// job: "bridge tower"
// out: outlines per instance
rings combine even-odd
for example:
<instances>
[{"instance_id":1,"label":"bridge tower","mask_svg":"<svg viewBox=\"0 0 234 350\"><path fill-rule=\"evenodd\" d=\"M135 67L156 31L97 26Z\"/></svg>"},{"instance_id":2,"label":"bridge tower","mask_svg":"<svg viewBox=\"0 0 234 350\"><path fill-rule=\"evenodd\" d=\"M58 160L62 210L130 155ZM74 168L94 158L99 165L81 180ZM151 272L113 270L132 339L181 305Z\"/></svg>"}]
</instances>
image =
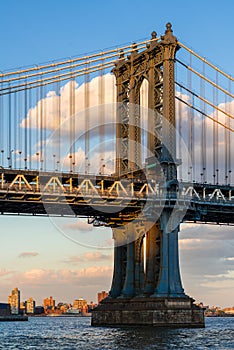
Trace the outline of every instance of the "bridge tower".
<instances>
[{"instance_id":1,"label":"bridge tower","mask_svg":"<svg viewBox=\"0 0 234 350\"><path fill-rule=\"evenodd\" d=\"M136 214L135 221L125 223L118 227L112 227L115 245L114 252L114 271L111 289L109 295L94 311L92 317L92 324L96 326L103 325L141 325L199 327L204 327L204 319L203 310L194 304L194 300L185 294L181 282L178 251L178 236L180 221L180 213L176 205L176 201L178 186L177 176L176 141L175 98L174 63L176 52L179 47L169 22L166 26L165 34L160 40L156 38L156 33L152 32L152 39L144 51L138 52L137 47L133 43L131 55L125 57L122 53L113 70L116 79L117 93L116 159L116 175L120 178L139 177L154 181L164 187L165 195L164 205L159 209L153 206L147 213ZM148 86L147 147L147 157L146 164L142 167L142 142L141 99L140 94L142 83L146 79Z\"/></svg>"}]
</instances>

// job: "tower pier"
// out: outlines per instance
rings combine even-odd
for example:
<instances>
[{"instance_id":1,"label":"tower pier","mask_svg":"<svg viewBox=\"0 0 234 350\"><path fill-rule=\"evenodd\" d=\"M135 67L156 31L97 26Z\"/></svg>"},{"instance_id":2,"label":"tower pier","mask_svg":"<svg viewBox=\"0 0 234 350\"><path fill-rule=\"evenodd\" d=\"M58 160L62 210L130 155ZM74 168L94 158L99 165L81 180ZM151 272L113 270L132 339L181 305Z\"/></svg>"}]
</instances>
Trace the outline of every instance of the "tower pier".
<instances>
[{"instance_id":1,"label":"tower pier","mask_svg":"<svg viewBox=\"0 0 234 350\"><path fill-rule=\"evenodd\" d=\"M178 227L169 233L164 229L160 229L158 224L154 224L146 233L142 233L143 227L139 236L139 224L130 224L127 230L132 229L132 237L122 229L113 229L113 234L115 242L114 267L113 279L109 297L103 300L92 313L92 326L119 325L149 325L161 327L204 327L204 318L203 309L194 304L194 300L186 295L182 287L179 268L178 251ZM128 243L122 241L125 234L128 238ZM136 239L132 240L134 234ZM144 264L144 254L145 256L145 267Z\"/></svg>"}]
</instances>

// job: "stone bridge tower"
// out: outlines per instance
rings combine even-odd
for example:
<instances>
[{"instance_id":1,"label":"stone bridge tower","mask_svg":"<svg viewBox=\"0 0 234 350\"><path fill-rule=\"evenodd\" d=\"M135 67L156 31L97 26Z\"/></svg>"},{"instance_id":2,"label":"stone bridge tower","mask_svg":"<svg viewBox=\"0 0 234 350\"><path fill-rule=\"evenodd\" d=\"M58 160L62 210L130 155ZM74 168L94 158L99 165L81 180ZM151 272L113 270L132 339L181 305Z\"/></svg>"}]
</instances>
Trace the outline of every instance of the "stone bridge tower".
<instances>
[{"instance_id":1,"label":"stone bridge tower","mask_svg":"<svg viewBox=\"0 0 234 350\"><path fill-rule=\"evenodd\" d=\"M111 290L108 298L103 301L93 312L92 325L126 325L133 324L141 325L148 324L162 326L204 327L204 320L203 311L193 303L194 300L185 294L181 283L178 252L178 236L180 220L180 215L176 206L177 200L177 177L176 142L175 99L174 65L176 52L179 47L169 22L166 26L165 34L160 40L156 38L156 33L152 32L152 39L144 51L138 52L136 45L132 45L132 53L126 58L122 53L113 71L116 78L117 94L116 158L116 174L119 178L143 176L147 180L152 180L158 182L164 190L165 201L163 206L159 208L152 204L149 213L136 216L135 220L122 226L112 228L115 243L114 260L114 271ZM142 167L142 150L141 105L140 92L144 79L148 81L147 152L147 163Z\"/></svg>"}]
</instances>

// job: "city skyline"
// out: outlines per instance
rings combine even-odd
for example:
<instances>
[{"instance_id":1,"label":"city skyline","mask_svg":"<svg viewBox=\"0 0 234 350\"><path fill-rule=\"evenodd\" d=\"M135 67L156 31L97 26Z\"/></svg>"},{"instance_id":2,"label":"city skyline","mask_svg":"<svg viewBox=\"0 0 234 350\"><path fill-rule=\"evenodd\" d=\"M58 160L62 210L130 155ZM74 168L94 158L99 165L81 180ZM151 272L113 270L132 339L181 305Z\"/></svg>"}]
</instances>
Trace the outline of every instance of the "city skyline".
<instances>
[{"instance_id":1,"label":"city skyline","mask_svg":"<svg viewBox=\"0 0 234 350\"><path fill-rule=\"evenodd\" d=\"M214 8L211 1L191 3L189 12L185 2L181 1L180 9L172 1L167 2L167 8L152 1L148 2L149 11L145 10L146 3L136 2L134 9L123 1L118 4L125 7L121 26L111 13L113 5L105 1L102 6L91 9L94 2L83 4L70 0L68 6L58 1L43 2L41 8L26 0L22 2L10 1L0 5L1 13L11 13L10 31L4 29L9 25L7 16L3 16L0 26L4 34L0 39L3 50L1 58L1 70L52 60L61 57L67 57L128 42L136 41L140 38L150 38L151 31L155 30L161 35L168 20L172 22L174 33L180 40L223 69L233 75L232 48L229 41L233 38L232 13L233 5L231 1L225 1ZM78 231L83 240L79 244L62 233L56 222L48 218L5 216L0 216L1 224L1 241L2 247L0 273L0 302L7 301L7 294L16 284L22 290L26 300L33 294L36 300L42 300L44 295L53 295L56 300L74 300L77 295L81 296L86 293L88 299L94 301L98 290L109 290L112 278L113 256L112 232L106 228L95 228L87 224L85 220L78 220L73 229ZM234 257L233 253L234 237L233 227L195 225L183 225L180 234L180 264L185 292L193 297L199 302L223 306L232 306L234 282ZM58 225L65 230L71 224L68 219L60 219ZM88 20L79 13L89 13ZM67 26L62 27L63 19ZM205 15L209 10L210 18ZM106 249L100 249L105 244ZM155 16L159 11L160 17ZM193 17L188 16L192 11Z\"/></svg>"},{"instance_id":2,"label":"city skyline","mask_svg":"<svg viewBox=\"0 0 234 350\"><path fill-rule=\"evenodd\" d=\"M78 297L72 301L68 301L64 302L63 300L57 301L50 295L50 297L44 297L43 302L39 304L37 302L31 295L27 300L23 298L21 292L18 287L14 287L8 297L8 302L3 304L0 300L0 304L4 310L9 306L12 315L27 314L50 314L56 312L61 313L68 313L70 314L75 313L75 314L79 311L83 313L83 314L88 312L88 309L92 309L104 299L108 297L109 293L103 290L97 293L97 303L84 299L86 298Z\"/></svg>"},{"instance_id":3,"label":"city skyline","mask_svg":"<svg viewBox=\"0 0 234 350\"><path fill-rule=\"evenodd\" d=\"M34 308L37 307L51 308L53 309L61 304L66 305L64 304L70 305L71 308L77 309L81 309L83 304L84 305L94 305L94 306L100 303L103 299L107 298L109 294L108 292L103 290L96 293L96 296L97 302L95 302L84 297L77 297L72 301L56 300L52 295L44 297L42 302L41 303L37 303L37 301L31 295L28 299L22 298L21 293L22 291L17 288L19 287L16 287L12 289L11 293L8 297L8 304L9 304L15 308L15 306L18 302L18 307L21 308L21 304L25 304L25 311L27 308L27 302L31 304L32 303L34 303ZM207 308L223 308L218 305L209 304L209 303L205 306L203 302L199 303L202 305ZM228 309L234 309L234 305L226 305L225 308ZM17 293L17 297L13 300L12 301L12 296L14 297ZM16 309L12 312L15 313ZM29 309L31 306L30 304ZM0 303L1 305L1 300Z\"/></svg>"}]
</instances>

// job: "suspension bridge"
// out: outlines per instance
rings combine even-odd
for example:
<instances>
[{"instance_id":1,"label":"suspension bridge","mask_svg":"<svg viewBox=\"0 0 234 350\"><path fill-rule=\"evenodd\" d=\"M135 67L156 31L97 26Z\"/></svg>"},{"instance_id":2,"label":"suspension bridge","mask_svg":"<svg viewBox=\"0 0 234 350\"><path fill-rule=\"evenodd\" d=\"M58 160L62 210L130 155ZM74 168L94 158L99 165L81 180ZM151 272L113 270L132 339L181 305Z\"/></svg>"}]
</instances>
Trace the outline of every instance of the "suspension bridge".
<instances>
[{"instance_id":1,"label":"suspension bridge","mask_svg":"<svg viewBox=\"0 0 234 350\"><path fill-rule=\"evenodd\" d=\"M48 215L75 217L86 217L89 223L95 226L106 226L112 228L115 245L114 258L114 274L109 298L103 301L93 313L92 325L143 324L203 327L204 323L203 311L185 294L181 284L178 254L178 235L180 222L192 222L234 225L233 149L234 113L233 77L186 46L174 36L169 22L164 35L160 37L153 31L151 39L107 50L38 65L5 71L0 74L0 214L33 215L37 216Z\"/></svg>"}]
</instances>

